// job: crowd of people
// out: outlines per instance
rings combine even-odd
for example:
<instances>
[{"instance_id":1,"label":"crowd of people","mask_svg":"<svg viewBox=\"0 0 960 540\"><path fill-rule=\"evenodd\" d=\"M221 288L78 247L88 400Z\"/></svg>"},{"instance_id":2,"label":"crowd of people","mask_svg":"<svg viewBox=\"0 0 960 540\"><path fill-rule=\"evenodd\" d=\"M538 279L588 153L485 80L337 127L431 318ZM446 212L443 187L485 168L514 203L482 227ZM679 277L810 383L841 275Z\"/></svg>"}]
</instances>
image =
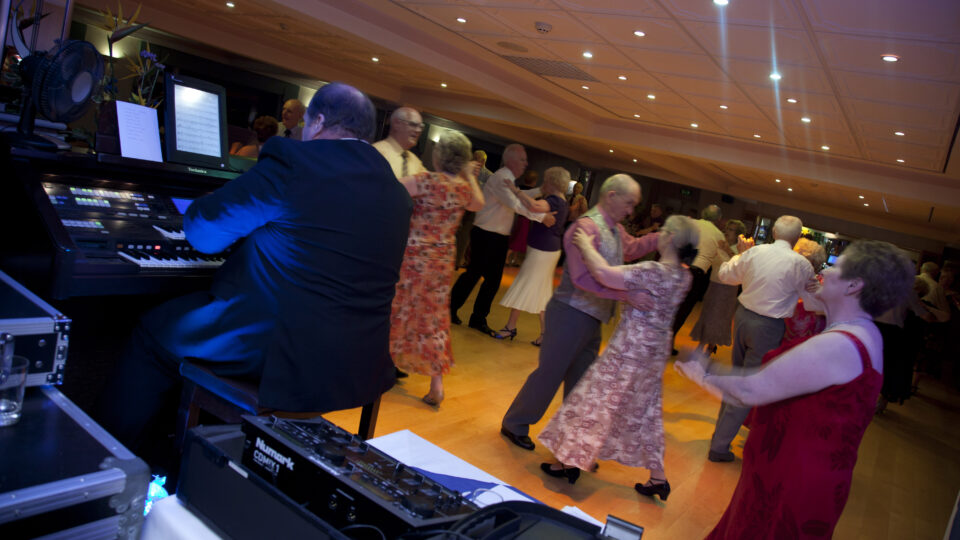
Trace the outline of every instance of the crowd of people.
<instances>
[{"instance_id":1,"label":"crowd of people","mask_svg":"<svg viewBox=\"0 0 960 540\"><path fill-rule=\"evenodd\" d=\"M495 339L515 339L520 311L539 315L538 362L503 415L499 432L511 443L533 451L530 427L542 419L562 383L564 402L537 437L556 459L541 465L543 473L572 483L606 459L648 470L649 478L634 485L637 493L666 500L671 490L664 467L663 376L676 335L697 302L703 305L690 337L700 344L674 366L722 402L706 459L720 463L736 460L729 446L744 421L750 424L739 485L710 538L830 536L847 498L860 439L879 406L906 398L913 370L904 345L912 317L935 324L946 322L957 301L950 288L955 271L925 264L916 278L909 257L888 242L852 242L829 269L823 247L802 236L801 219L781 215L772 228L773 243L755 246L743 221L724 219L718 205L706 206L697 218L671 214L655 203L644 218L635 218L642 199L641 185L626 173L610 176L595 190L593 207L564 167L546 167L540 186L518 186L529 166L521 144L506 145L498 170L486 169L486 153L474 150L465 135L446 130L432 148L430 172L412 151L425 128L419 111L405 106L392 112L388 137L370 145L376 112L366 95L343 83L324 85L302 111L301 143L292 140L295 102L278 127L263 121L263 131L284 130L280 137L264 137L257 149L260 161L245 174L190 205L183 220L186 237L199 251L215 253L236 245L210 290L169 301L144 316L104 394L99 419L110 432L136 451L175 393L181 362L197 362L216 374L258 380L261 404L281 410L321 412L367 405L407 372L430 377L430 390L421 400L435 408L444 400L443 376L454 366L450 329L474 288L482 280L467 325ZM512 311L501 331L490 329L487 318L500 285L517 216L527 220L521 268L500 303ZM602 355L601 326L613 319L619 303L621 316ZM718 346L732 346L732 367L710 361ZM562 252L565 258L556 290L553 281Z\"/></svg>"}]
</instances>

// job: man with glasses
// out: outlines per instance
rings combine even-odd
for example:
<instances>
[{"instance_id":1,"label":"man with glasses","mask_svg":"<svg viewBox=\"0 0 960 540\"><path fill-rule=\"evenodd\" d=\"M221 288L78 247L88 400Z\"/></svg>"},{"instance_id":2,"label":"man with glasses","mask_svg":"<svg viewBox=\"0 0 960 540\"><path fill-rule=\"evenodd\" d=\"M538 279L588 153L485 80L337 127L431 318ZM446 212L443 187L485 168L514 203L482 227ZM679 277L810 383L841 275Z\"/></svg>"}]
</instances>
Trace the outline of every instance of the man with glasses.
<instances>
[{"instance_id":1,"label":"man with glasses","mask_svg":"<svg viewBox=\"0 0 960 540\"><path fill-rule=\"evenodd\" d=\"M410 151L417 143L424 127L420 113L411 107L402 107L395 110L390 117L390 127L388 137L373 144L374 148L380 152L387 160L397 178L402 178L426 171L420 159Z\"/></svg>"}]
</instances>

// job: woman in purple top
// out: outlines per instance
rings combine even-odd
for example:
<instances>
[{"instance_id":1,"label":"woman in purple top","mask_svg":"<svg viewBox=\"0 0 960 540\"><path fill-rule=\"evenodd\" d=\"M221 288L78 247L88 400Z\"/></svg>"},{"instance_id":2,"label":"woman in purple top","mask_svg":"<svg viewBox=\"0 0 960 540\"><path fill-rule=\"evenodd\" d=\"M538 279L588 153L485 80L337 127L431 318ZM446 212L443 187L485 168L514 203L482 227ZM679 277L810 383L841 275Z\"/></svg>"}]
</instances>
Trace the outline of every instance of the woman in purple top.
<instances>
[{"instance_id":1,"label":"woman in purple top","mask_svg":"<svg viewBox=\"0 0 960 540\"><path fill-rule=\"evenodd\" d=\"M545 172L543 185L541 191L556 219L553 226L547 227L539 223L532 223L527 238L527 254L519 271L511 286L500 302L504 306L512 309L507 324L494 336L499 339L514 338L518 332L516 328L520 310L538 314L540 318L540 336L531 343L539 347L542 339L544 327L544 310L553 292L553 277L561 252L561 247L568 208L564 195L570 182L570 173L562 167L552 167Z\"/></svg>"}]
</instances>

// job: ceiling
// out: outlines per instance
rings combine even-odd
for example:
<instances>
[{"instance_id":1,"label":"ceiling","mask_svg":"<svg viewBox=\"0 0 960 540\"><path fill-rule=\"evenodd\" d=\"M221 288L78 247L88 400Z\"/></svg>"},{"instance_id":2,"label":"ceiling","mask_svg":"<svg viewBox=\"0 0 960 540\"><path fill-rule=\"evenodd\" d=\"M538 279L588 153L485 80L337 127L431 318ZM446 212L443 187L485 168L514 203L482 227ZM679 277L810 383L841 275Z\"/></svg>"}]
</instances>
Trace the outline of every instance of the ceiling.
<instances>
[{"instance_id":1,"label":"ceiling","mask_svg":"<svg viewBox=\"0 0 960 540\"><path fill-rule=\"evenodd\" d=\"M300 73L306 82L344 80L372 94L574 159L592 167L621 170L960 245L960 143L956 140L960 108L960 1L926 0L921 4L899 0L732 0L723 8L707 0L235 0L233 9L222 0L144 0L141 18L154 28ZM87 7L116 9L115 1L85 0ZM900 57L897 63L882 60L886 53Z\"/></svg>"}]
</instances>

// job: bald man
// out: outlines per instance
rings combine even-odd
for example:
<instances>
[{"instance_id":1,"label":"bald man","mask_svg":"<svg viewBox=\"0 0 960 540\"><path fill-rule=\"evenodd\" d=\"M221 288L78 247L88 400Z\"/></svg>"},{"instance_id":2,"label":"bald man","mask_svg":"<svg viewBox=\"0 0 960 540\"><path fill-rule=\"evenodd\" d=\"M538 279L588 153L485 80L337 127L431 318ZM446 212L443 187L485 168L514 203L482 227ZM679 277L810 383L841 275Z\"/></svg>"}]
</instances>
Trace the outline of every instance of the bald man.
<instances>
[{"instance_id":1,"label":"bald man","mask_svg":"<svg viewBox=\"0 0 960 540\"><path fill-rule=\"evenodd\" d=\"M285 102L281 114L281 121L278 127L277 135L297 140L301 140L302 136L302 127L299 125L302 119L306 109L302 102L297 99L290 99Z\"/></svg>"},{"instance_id":2,"label":"bald man","mask_svg":"<svg viewBox=\"0 0 960 540\"><path fill-rule=\"evenodd\" d=\"M374 148L380 152L389 163L396 177L401 178L427 171L420 159L410 151L417 143L424 128L421 115L417 110L409 107L402 107L397 109L391 114L389 134L386 138L373 144Z\"/></svg>"}]
</instances>

